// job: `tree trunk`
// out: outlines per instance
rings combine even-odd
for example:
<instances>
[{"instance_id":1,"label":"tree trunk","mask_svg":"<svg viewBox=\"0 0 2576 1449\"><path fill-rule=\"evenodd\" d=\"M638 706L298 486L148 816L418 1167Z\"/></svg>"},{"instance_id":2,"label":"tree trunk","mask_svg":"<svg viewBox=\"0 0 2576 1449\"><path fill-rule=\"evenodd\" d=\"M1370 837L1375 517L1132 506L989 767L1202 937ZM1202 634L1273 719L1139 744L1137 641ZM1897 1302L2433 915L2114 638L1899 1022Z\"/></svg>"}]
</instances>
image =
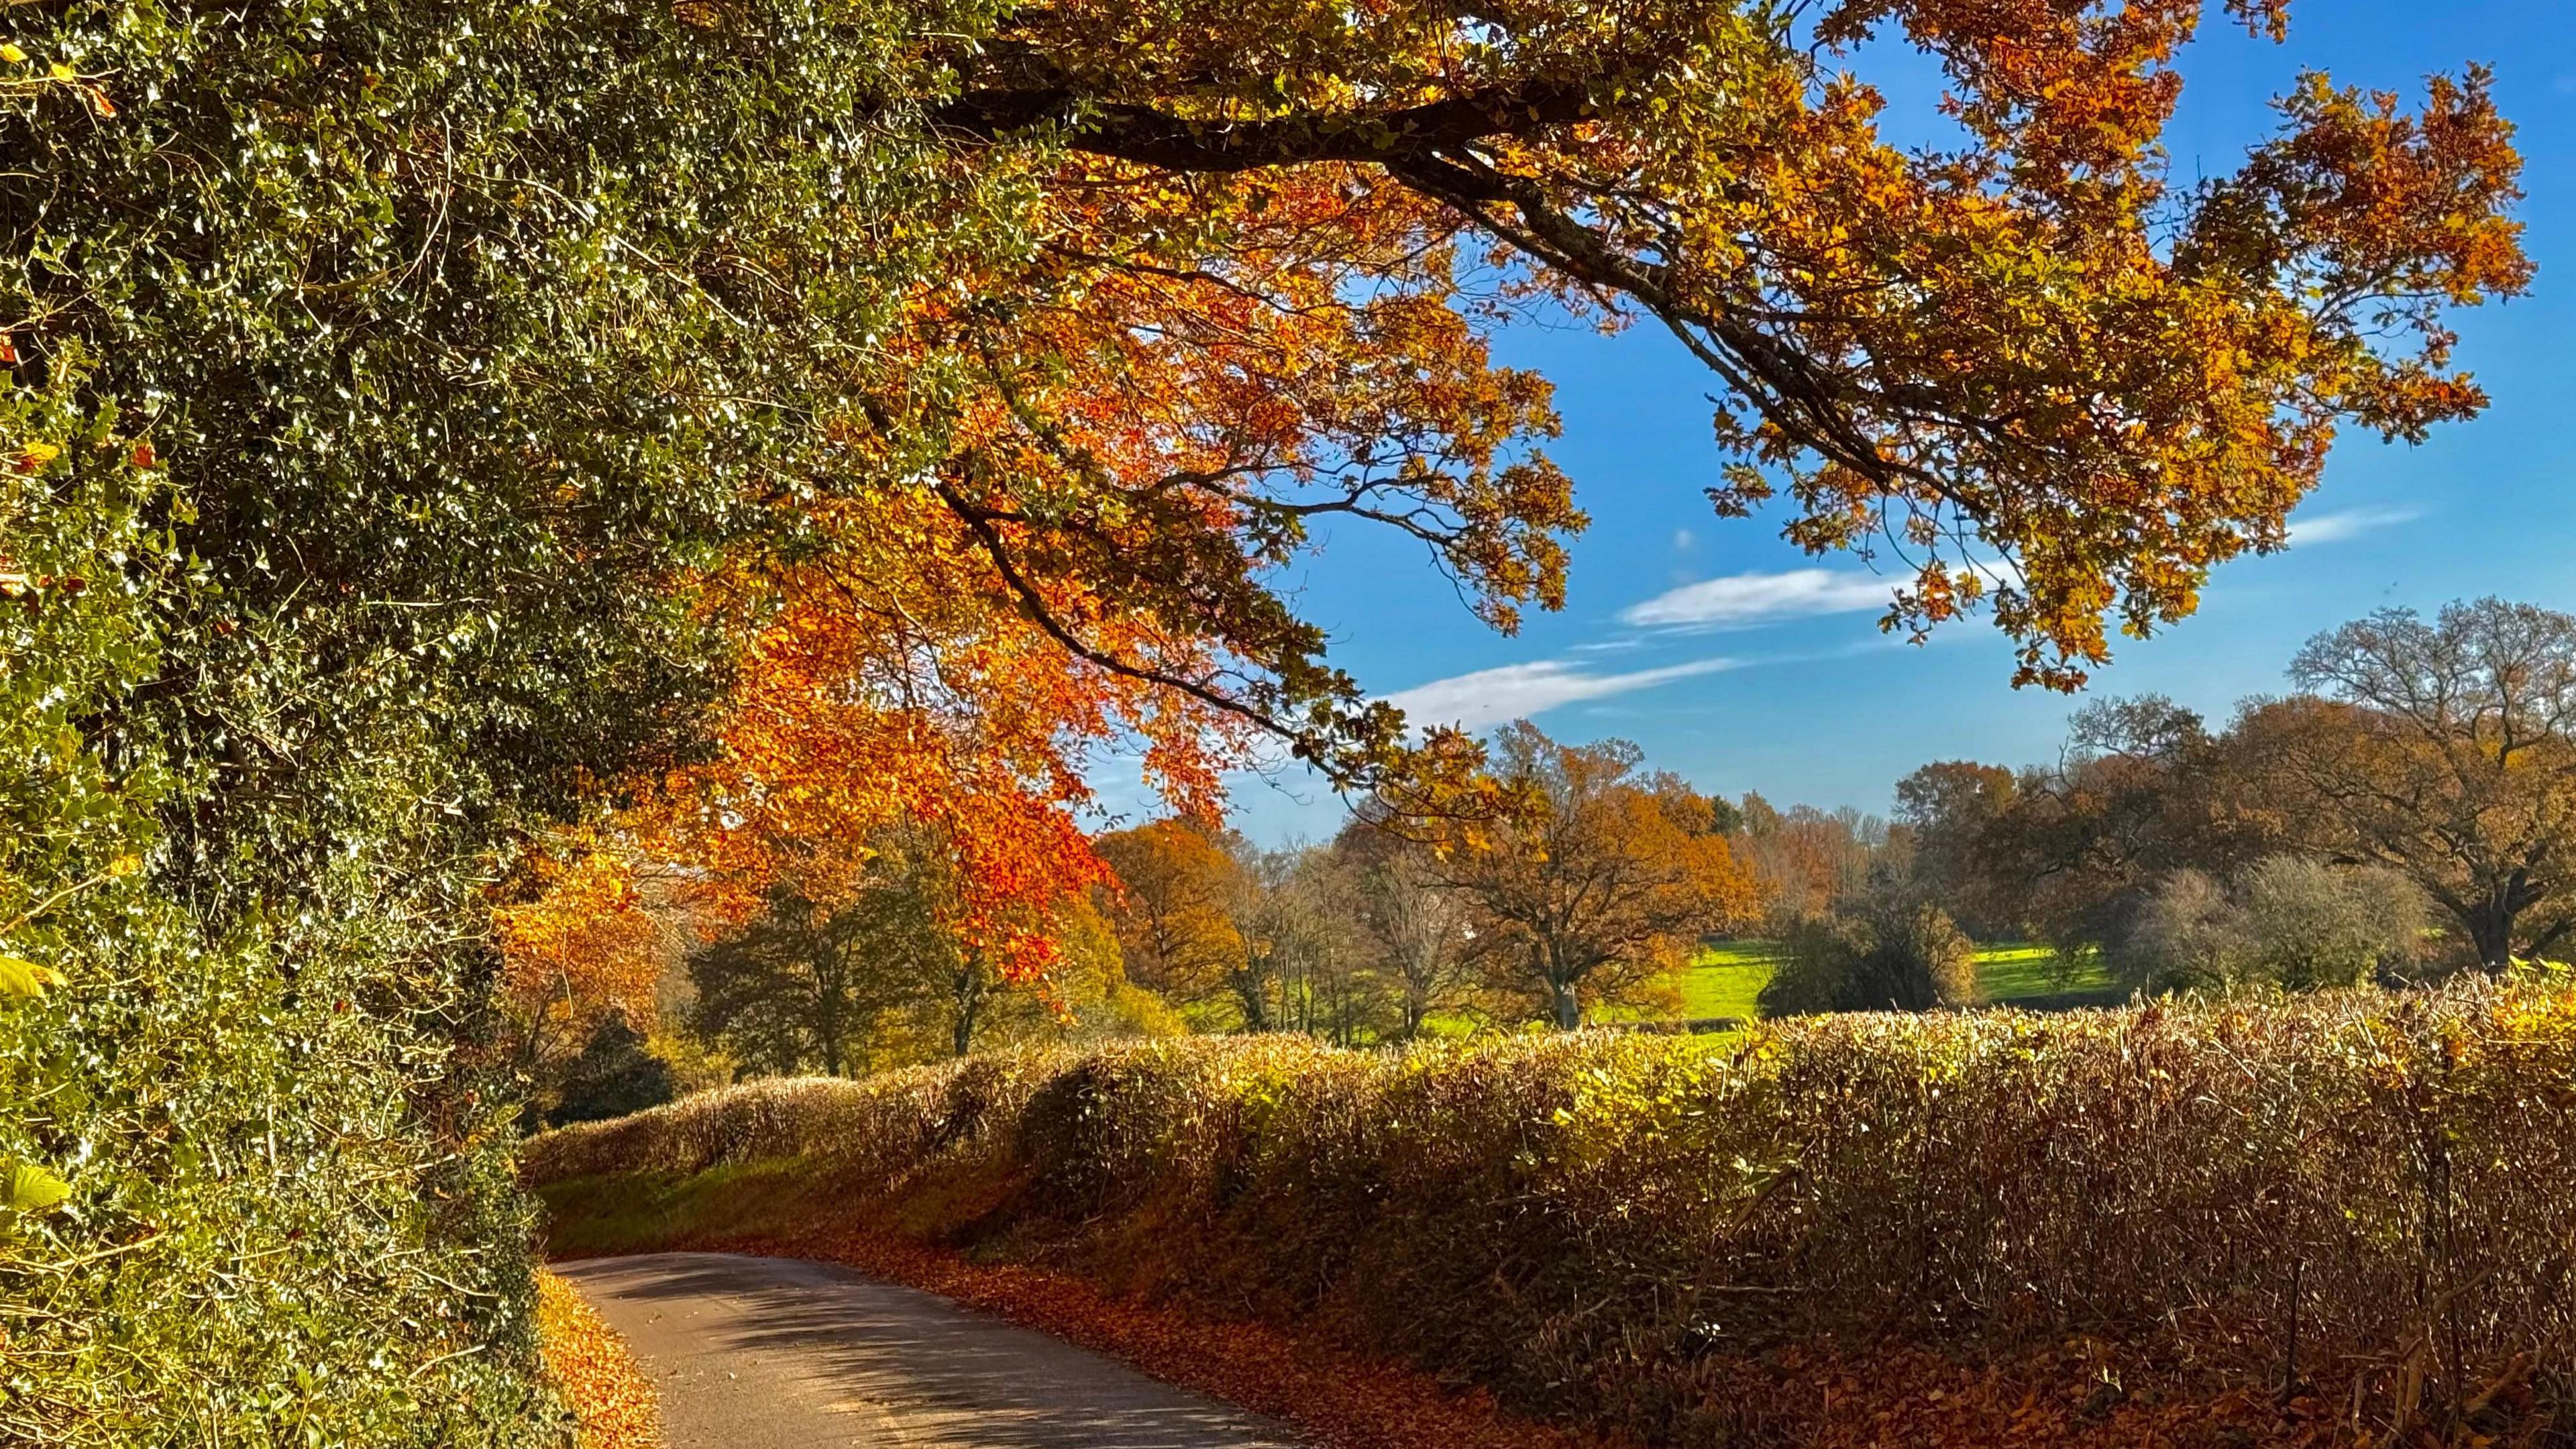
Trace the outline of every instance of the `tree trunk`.
<instances>
[{"instance_id":1,"label":"tree trunk","mask_svg":"<svg viewBox=\"0 0 2576 1449\"><path fill-rule=\"evenodd\" d=\"M2512 939L2516 913L2500 901L2482 902L2466 923L2483 968L2491 973L2503 973L2512 965Z\"/></svg>"},{"instance_id":2,"label":"tree trunk","mask_svg":"<svg viewBox=\"0 0 2576 1449\"><path fill-rule=\"evenodd\" d=\"M1581 1026L1581 1013L1574 982L1550 977L1548 983L1552 997L1556 1025L1562 1030L1575 1030Z\"/></svg>"},{"instance_id":3,"label":"tree trunk","mask_svg":"<svg viewBox=\"0 0 2576 1449\"><path fill-rule=\"evenodd\" d=\"M818 973L817 1012L816 1022L826 1073L835 1077L843 1075L842 1046L840 1029L841 1007L840 984L837 973Z\"/></svg>"},{"instance_id":4,"label":"tree trunk","mask_svg":"<svg viewBox=\"0 0 2576 1449\"><path fill-rule=\"evenodd\" d=\"M953 1055L961 1059L969 1054L982 996L981 991L970 987L967 991L960 993L957 999L953 1035Z\"/></svg>"},{"instance_id":5,"label":"tree trunk","mask_svg":"<svg viewBox=\"0 0 2576 1449\"><path fill-rule=\"evenodd\" d=\"M1233 974L1234 990L1243 1014L1245 1031L1257 1033L1271 1030L1272 1017L1269 1009L1267 973L1261 964L1248 962L1246 966Z\"/></svg>"}]
</instances>

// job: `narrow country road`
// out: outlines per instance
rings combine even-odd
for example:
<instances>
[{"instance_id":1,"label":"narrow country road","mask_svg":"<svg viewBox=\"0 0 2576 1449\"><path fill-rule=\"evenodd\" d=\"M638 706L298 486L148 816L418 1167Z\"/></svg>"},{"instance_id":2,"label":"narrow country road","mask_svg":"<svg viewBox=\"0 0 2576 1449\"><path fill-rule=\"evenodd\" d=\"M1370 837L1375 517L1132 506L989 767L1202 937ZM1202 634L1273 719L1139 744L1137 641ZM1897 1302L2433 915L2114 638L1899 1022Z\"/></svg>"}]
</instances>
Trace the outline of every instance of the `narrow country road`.
<instances>
[{"instance_id":1,"label":"narrow country road","mask_svg":"<svg viewBox=\"0 0 2576 1449\"><path fill-rule=\"evenodd\" d=\"M674 1253L570 1262L556 1266L630 1344L660 1388L668 1449L1293 1449L1298 1441L1281 1425L1147 1377L1119 1363L923 1292L879 1282L834 1265L725 1254Z\"/></svg>"}]
</instances>

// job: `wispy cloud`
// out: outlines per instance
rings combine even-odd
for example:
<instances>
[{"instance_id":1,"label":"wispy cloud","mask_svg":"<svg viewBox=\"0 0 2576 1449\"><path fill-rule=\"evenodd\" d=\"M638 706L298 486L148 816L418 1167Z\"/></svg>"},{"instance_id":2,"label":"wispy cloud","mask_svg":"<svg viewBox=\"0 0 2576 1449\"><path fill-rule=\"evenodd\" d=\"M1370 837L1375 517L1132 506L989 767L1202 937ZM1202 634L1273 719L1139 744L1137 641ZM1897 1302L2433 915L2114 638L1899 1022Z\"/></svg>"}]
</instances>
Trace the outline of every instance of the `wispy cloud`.
<instances>
[{"instance_id":1,"label":"wispy cloud","mask_svg":"<svg viewBox=\"0 0 2576 1449\"><path fill-rule=\"evenodd\" d=\"M1455 725L1472 731L1539 714L1565 704L1636 692L1682 679L1740 667L1740 660L1711 658L1654 668L1609 674L1587 672L1578 662L1549 660L1500 667L1433 681L1387 696L1417 726Z\"/></svg>"},{"instance_id":2,"label":"wispy cloud","mask_svg":"<svg viewBox=\"0 0 2576 1449\"><path fill-rule=\"evenodd\" d=\"M2288 531L2289 541L2296 546L2340 542L2377 530L2416 521L2423 516L2422 510L2402 507L2365 507L2319 514L2291 521Z\"/></svg>"},{"instance_id":3,"label":"wispy cloud","mask_svg":"<svg viewBox=\"0 0 2576 1449\"><path fill-rule=\"evenodd\" d=\"M1887 608L1896 588L1888 579L1868 574L1812 568L1780 572L1731 575L1681 586L1622 610L1619 619L1630 626L1657 628L1724 627L1827 614Z\"/></svg>"}]
</instances>

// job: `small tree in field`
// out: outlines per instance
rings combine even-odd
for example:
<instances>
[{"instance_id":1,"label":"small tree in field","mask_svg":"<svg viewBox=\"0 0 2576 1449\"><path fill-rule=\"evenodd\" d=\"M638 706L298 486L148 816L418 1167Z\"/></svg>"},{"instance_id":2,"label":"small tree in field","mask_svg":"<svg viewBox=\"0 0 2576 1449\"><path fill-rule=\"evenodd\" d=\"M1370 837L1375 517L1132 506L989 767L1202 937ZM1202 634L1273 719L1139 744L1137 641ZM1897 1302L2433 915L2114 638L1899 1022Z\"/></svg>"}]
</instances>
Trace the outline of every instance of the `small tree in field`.
<instances>
[{"instance_id":1,"label":"small tree in field","mask_svg":"<svg viewBox=\"0 0 2576 1449\"><path fill-rule=\"evenodd\" d=\"M1714 803L1669 773L1644 771L1636 745L1616 740L1581 746L1558 744L1524 721L1505 728L1492 741L1490 771L1508 805L1500 818L1471 830L1455 822L1418 822L1432 839L1441 881L1470 903L1480 960L1499 987L1535 996L1557 1027L1580 1026L1586 995L1596 1002L1626 998L1679 965L1705 935L1749 919L1757 905L1757 886L1718 829Z\"/></svg>"},{"instance_id":2,"label":"small tree in field","mask_svg":"<svg viewBox=\"0 0 2576 1449\"><path fill-rule=\"evenodd\" d=\"M2251 950L2251 929L2244 912L2219 880L2199 870L2174 871L2145 899L2125 936L2108 956L2114 971L2129 985L2161 989L2224 987L2244 979Z\"/></svg>"},{"instance_id":3,"label":"small tree in field","mask_svg":"<svg viewBox=\"0 0 2576 1449\"><path fill-rule=\"evenodd\" d=\"M1981 998L1976 978L1974 942L1937 906L1893 898L1868 904L1860 912L1797 922L1784 938L1785 957L1759 998L1766 1015L1780 1016L1868 1010L1918 1010L1975 1005Z\"/></svg>"},{"instance_id":4,"label":"small tree in field","mask_svg":"<svg viewBox=\"0 0 2576 1449\"><path fill-rule=\"evenodd\" d=\"M2384 868L2335 866L2310 858L2283 855L2265 858L2239 876L2238 893L2251 934L2257 968L2265 980L2291 990L2354 985L2408 970L2421 954L2428 914L2424 895L2402 875Z\"/></svg>"}]
</instances>

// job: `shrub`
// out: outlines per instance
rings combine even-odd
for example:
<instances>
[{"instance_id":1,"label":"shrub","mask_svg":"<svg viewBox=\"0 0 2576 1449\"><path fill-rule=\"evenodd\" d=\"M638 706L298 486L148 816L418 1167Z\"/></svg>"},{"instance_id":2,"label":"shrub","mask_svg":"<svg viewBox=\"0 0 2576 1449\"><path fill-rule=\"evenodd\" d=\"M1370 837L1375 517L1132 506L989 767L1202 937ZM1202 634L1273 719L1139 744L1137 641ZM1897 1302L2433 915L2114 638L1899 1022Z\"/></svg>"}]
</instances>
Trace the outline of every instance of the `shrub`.
<instances>
[{"instance_id":1,"label":"shrub","mask_svg":"<svg viewBox=\"0 0 2576 1449\"><path fill-rule=\"evenodd\" d=\"M1781 963L1759 997L1766 1016L1791 1016L1833 1011L1913 1010L1974 1005L1981 999L1975 975L1975 944L1936 906L1888 901L1869 907L1859 916L1833 916L1794 923L1783 938Z\"/></svg>"},{"instance_id":2,"label":"shrub","mask_svg":"<svg viewBox=\"0 0 2576 1449\"><path fill-rule=\"evenodd\" d=\"M2185 869L2172 873L2143 903L2110 959L2115 972L2127 984L2158 989L2222 988L2245 978L2251 953L2251 929L2242 909L2216 879L2201 871Z\"/></svg>"},{"instance_id":3,"label":"shrub","mask_svg":"<svg viewBox=\"0 0 2576 1449\"><path fill-rule=\"evenodd\" d=\"M2198 870L2175 871L2145 900L2112 957L2114 968L2130 984L2164 990L2225 990L2260 987L2298 991L2403 976L2418 958L2428 913L2421 891L2388 869L2339 867L2303 857L2280 855L2261 860L2240 872L2230 889Z\"/></svg>"},{"instance_id":4,"label":"shrub","mask_svg":"<svg viewBox=\"0 0 2576 1449\"><path fill-rule=\"evenodd\" d=\"M1777 966L1757 997L1763 1014L1769 1017L1801 1016L1845 1009L1858 960L1874 943L1859 923L1839 916L1806 917L1787 924L1780 932Z\"/></svg>"},{"instance_id":5,"label":"shrub","mask_svg":"<svg viewBox=\"0 0 2576 1449\"><path fill-rule=\"evenodd\" d=\"M1284 1040L1189 1040L1075 1054L1003 1056L861 1080L761 1082L531 1141L523 1167L560 1204L614 1204L618 1217L568 1216L555 1227L558 1250L783 1239L850 1229L909 1232L992 1256L1042 1260L1219 1313L1332 1330L1535 1412L1587 1418L1667 1443L1883 1441L1865 1416L1900 1376L1847 1355L1985 1365L1906 1381L1916 1415L1925 1389L2005 1394L1972 1438L2032 1414L2145 1414L2185 1402L2201 1439L2234 1404L2268 1432L2285 1370L2331 1431L2350 1414L2378 1433L2409 1422L2494 1436L2547 1424L2576 1372L2576 1218L2576 992L2482 985L2422 994L2331 992L2271 1006L2226 1000L2074 1013L1850 1014L1765 1025L1734 1050L1681 1038L1592 1034L1366 1055Z\"/></svg>"},{"instance_id":6,"label":"shrub","mask_svg":"<svg viewBox=\"0 0 2576 1449\"><path fill-rule=\"evenodd\" d=\"M850 397L847 337L877 336L923 260L961 235L975 254L1005 241L973 178L898 141L913 98L939 86L905 36L950 26L938 5L764 10L754 61L684 7L495 3L164 6L74 0L10 9L0 97L0 319L0 955L63 978L48 996L0 1005L0 1161L68 1188L50 1211L0 1213L0 1444L504 1447L555 1442L530 1336L529 1210L511 1183L513 1093L492 1038L487 920L522 843L624 782L694 757L728 680L726 634L690 583L752 532L778 479L848 466L844 440L787 419L837 413ZM754 255L817 258L800 327L709 301L709 267ZM930 192L957 200L936 227L870 231L873 218L919 217Z\"/></svg>"},{"instance_id":7,"label":"shrub","mask_svg":"<svg viewBox=\"0 0 2576 1449\"><path fill-rule=\"evenodd\" d=\"M2411 881L2389 869L2336 867L2300 856L2273 856L2248 867L2238 882L2258 966L2264 979L2291 990L2356 984L2405 972L2418 957L2429 916L2424 894Z\"/></svg>"}]
</instances>

